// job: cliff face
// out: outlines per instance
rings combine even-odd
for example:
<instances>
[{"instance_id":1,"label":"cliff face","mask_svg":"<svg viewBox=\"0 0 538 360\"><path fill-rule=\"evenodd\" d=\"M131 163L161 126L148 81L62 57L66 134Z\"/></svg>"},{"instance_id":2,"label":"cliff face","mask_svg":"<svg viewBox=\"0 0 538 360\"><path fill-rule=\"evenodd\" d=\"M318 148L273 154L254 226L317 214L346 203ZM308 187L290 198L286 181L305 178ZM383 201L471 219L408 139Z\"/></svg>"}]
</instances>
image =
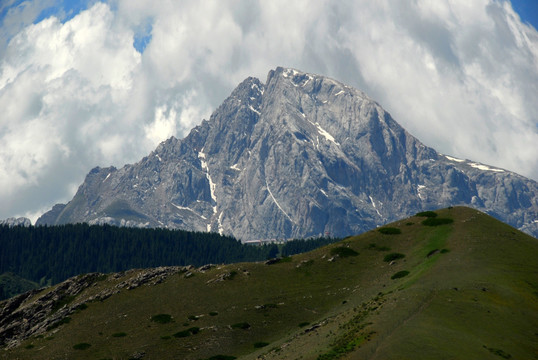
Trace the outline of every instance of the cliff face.
<instances>
[{"instance_id":1,"label":"cliff face","mask_svg":"<svg viewBox=\"0 0 538 360\"><path fill-rule=\"evenodd\" d=\"M65 207L57 206L38 220L37 224L56 224L80 222L175 228L229 234L243 240L302 237L323 234L342 236L359 233L377 226L424 210L455 205L469 205L538 237L538 183L508 171L443 155L421 143L398 124L374 101L361 92L329 78L279 67L269 73L265 84L254 78L244 80L214 113L184 139L170 138L138 163L120 168L95 168L88 175L75 196Z\"/></svg>"}]
</instances>

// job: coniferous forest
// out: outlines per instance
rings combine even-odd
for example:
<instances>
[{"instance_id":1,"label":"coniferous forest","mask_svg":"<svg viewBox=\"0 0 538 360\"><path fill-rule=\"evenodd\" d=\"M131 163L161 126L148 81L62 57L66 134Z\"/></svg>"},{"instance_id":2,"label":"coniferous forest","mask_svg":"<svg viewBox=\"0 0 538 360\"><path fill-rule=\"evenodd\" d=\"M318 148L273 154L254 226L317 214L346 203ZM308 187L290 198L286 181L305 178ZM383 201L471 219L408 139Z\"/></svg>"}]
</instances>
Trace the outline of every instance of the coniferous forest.
<instances>
[{"instance_id":1,"label":"coniferous forest","mask_svg":"<svg viewBox=\"0 0 538 360\"><path fill-rule=\"evenodd\" d=\"M190 265L199 266L211 263L231 263L249 261L260 261L275 257L280 253L285 256L310 250L336 240L333 239L292 240L279 248L276 244L256 245L246 245L234 238L213 233L194 232L154 228L144 229L104 225L68 224L56 226L14 226L0 226L0 274L10 274L43 285L55 284L75 275L92 272L110 273L136 268L145 268L161 266L179 266Z\"/></svg>"},{"instance_id":2,"label":"coniferous forest","mask_svg":"<svg viewBox=\"0 0 538 360\"><path fill-rule=\"evenodd\" d=\"M178 230L156 229L145 229L111 226L107 225L69 224L68 225L27 227L19 226L12 227L0 226L0 273L11 272L24 278L43 284L48 282L54 284L81 273L96 272L110 273L136 268L145 268L161 266L191 265L198 266L211 263L225 263L264 260L277 255L278 249L276 245L251 246L242 244L234 238L212 233L191 232Z\"/></svg>"}]
</instances>

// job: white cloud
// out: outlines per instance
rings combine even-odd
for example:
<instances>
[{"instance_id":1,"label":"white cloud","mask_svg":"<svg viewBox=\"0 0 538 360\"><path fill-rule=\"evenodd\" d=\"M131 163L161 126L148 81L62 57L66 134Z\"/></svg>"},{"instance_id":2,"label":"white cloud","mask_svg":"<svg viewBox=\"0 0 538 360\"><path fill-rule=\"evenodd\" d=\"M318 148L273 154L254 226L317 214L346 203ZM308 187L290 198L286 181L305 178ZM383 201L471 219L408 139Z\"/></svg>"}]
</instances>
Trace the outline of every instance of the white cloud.
<instances>
[{"instance_id":1,"label":"white cloud","mask_svg":"<svg viewBox=\"0 0 538 360\"><path fill-rule=\"evenodd\" d=\"M5 205L0 210L0 218L36 212L56 202L69 200L87 172L94 166L122 165L139 159L170 135L183 136L218 106L237 84L248 76L258 76L263 82L269 70L281 65L327 75L364 90L390 112L397 121L427 145L445 153L509 169L538 180L538 102L538 34L535 29L521 23L508 2L492 0L468 1L459 0L402 2L397 0L359 1L214 1L149 2L140 0L115 0L113 8L100 2L67 21L50 18L33 25L29 24L45 6L38 1L29 1L12 12L11 22L3 22L0 38L9 45L0 48L0 77L0 198ZM141 36L150 39L141 54L133 46L133 41Z\"/></svg>"}]
</instances>

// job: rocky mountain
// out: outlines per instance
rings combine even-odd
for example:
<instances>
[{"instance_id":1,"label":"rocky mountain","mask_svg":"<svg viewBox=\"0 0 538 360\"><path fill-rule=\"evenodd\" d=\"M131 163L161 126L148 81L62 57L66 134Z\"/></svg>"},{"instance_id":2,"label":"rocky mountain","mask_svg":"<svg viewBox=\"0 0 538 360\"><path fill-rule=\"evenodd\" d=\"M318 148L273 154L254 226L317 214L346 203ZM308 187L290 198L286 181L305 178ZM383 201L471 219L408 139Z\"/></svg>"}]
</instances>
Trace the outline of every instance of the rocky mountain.
<instances>
[{"instance_id":1,"label":"rocky mountain","mask_svg":"<svg viewBox=\"0 0 538 360\"><path fill-rule=\"evenodd\" d=\"M59 204L39 219L36 224L58 224L79 222L104 223L131 226L163 227L224 233L243 240L302 237L324 234L343 236L358 233L423 210L456 205L472 206L534 236L538 236L538 183L506 170L441 154L417 140L404 129L377 103L362 92L329 78L280 67L269 72L266 84L255 78L245 79L212 115L183 139L171 138L163 142L148 156L137 163L120 168L93 168L68 205Z\"/></svg>"},{"instance_id":2,"label":"rocky mountain","mask_svg":"<svg viewBox=\"0 0 538 360\"><path fill-rule=\"evenodd\" d=\"M31 225L31 220L25 217L20 217L18 218L12 217L2 220L0 220L0 226L4 225L12 227L13 226L26 226L26 227Z\"/></svg>"}]
</instances>

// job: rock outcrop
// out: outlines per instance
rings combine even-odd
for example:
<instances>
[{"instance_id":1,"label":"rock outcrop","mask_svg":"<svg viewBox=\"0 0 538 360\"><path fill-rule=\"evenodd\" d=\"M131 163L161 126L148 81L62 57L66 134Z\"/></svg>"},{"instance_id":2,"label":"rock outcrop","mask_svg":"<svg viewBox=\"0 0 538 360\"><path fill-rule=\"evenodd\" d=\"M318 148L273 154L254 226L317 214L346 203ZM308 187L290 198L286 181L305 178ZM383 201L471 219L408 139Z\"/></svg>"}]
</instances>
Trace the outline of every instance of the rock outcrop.
<instances>
[{"instance_id":1,"label":"rock outcrop","mask_svg":"<svg viewBox=\"0 0 538 360\"><path fill-rule=\"evenodd\" d=\"M112 295L124 290L131 290L143 285L152 286L159 284L171 275L186 271L192 267L160 267L144 270L130 270L125 272L107 275L99 273L92 273L73 277L59 284L49 288L34 290L0 302L0 347L10 348L16 346L23 340L31 336L38 335L62 325L70 320L69 316L76 311L81 311L90 303L96 301L103 301ZM100 289L97 285L104 280L110 282Z\"/></svg>"}]
</instances>

